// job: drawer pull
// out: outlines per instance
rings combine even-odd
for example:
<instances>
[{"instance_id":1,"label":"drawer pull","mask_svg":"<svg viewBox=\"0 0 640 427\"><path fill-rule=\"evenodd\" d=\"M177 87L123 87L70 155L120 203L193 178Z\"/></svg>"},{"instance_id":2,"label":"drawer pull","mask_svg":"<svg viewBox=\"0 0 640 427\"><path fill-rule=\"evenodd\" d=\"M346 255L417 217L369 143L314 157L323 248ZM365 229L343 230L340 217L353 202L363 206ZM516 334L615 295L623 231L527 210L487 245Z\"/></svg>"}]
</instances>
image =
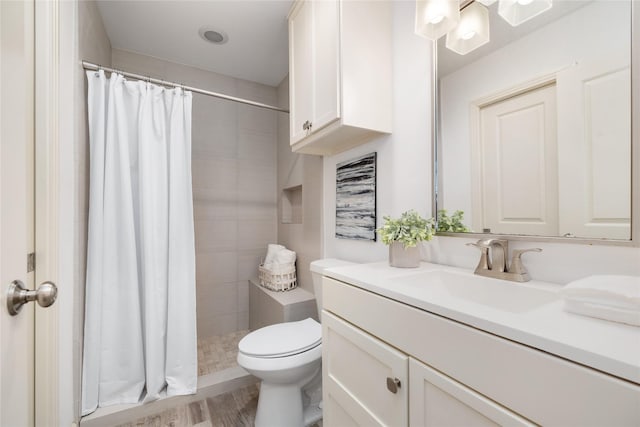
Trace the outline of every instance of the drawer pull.
<instances>
[{"instance_id":1,"label":"drawer pull","mask_svg":"<svg viewBox=\"0 0 640 427\"><path fill-rule=\"evenodd\" d=\"M396 394L401 386L401 381L397 378L386 377L386 381L387 389L392 393Z\"/></svg>"}]
</instances>

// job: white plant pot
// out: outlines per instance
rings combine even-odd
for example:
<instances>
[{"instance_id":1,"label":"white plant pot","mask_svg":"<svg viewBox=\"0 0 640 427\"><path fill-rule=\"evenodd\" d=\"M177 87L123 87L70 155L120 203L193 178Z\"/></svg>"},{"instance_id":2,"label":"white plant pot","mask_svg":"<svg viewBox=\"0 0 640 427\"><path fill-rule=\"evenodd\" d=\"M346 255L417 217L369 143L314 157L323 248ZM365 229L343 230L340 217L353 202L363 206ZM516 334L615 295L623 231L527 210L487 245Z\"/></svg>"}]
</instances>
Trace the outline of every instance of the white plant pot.
<instances>
[{"instance_id":1,"label":"white plant pot","mask_svg":"<svg viewBox=\"0 0 640 427\"><path fill-rule=\"evenodd\" d=\"M392 267L407 268L415 268L420 266L421 257L419 245L414 247L405 248L403 243L395 241L389 247L389 263Z\"/></svg>"}]
</instances>

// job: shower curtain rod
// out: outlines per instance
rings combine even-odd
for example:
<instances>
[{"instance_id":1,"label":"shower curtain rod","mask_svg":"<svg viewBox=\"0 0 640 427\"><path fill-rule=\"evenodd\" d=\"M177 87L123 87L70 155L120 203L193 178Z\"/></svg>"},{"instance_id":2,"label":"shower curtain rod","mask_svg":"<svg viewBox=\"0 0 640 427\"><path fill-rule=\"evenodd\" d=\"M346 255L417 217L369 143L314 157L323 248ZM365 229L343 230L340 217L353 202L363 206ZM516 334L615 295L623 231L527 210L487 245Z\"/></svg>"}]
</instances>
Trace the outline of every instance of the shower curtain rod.
<instances>
[{"instance_id":1,"label":"shower curtain rod","mask_svg":"<svg viewBox=\"0 0 640 427\"><path fill-rule=\"evenodd\" d=\"M115 72L129 78L146 81L163 86L178 87L192 92L227 100L253 106L266 109L287 113L289 113L289 110L274 106L249 100L193 87L181 84L163 80L115 69L91 63L86 61L82 61L82 65L84 69L94 71L103 70L107 72Z\"/></svg>"}]
</instances>

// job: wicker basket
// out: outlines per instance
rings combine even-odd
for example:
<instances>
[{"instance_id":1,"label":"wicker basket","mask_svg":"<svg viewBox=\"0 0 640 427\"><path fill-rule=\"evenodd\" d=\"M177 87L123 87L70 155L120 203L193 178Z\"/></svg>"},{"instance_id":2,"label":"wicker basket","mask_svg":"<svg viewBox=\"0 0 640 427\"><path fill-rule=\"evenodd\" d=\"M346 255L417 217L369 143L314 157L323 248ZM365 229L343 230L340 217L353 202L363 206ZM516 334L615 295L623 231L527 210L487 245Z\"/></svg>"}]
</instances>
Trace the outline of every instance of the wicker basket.
<instances>
[{"instance_id":1,"label":"wicker basket","mask_svg":"<svg viewBox=\"0 0 640 427\"><path fill-rule=\"evenodd\" d=\"M273 291L287 291L296 288L297 286L295 262L290 264L283 264L277 266L271 270L264 268L263 264L259 264L259 282L261 286Z\"/></svg>"}]
</instances>

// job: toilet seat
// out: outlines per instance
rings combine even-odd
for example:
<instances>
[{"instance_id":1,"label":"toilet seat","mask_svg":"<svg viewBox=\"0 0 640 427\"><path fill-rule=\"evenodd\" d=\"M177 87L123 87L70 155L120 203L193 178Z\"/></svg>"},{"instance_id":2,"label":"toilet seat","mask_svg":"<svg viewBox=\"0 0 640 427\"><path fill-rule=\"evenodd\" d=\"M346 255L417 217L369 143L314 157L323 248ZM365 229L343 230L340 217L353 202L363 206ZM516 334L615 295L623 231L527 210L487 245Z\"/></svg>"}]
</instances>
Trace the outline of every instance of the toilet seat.
<instances>
[{"instance_id":1,"label":"toilet seat","mask_svg":"<svg viewBox=\"0 0 640 427\"><path fill-rule=\"evenodd\" d=\"M302 353L321 345L321 324L310 318L300 321L277 324L265 327L250 333L241 340L238 345L239 352L247 356L258 358L275 358L286 357Z\"/></svg>"}]
</instances>

